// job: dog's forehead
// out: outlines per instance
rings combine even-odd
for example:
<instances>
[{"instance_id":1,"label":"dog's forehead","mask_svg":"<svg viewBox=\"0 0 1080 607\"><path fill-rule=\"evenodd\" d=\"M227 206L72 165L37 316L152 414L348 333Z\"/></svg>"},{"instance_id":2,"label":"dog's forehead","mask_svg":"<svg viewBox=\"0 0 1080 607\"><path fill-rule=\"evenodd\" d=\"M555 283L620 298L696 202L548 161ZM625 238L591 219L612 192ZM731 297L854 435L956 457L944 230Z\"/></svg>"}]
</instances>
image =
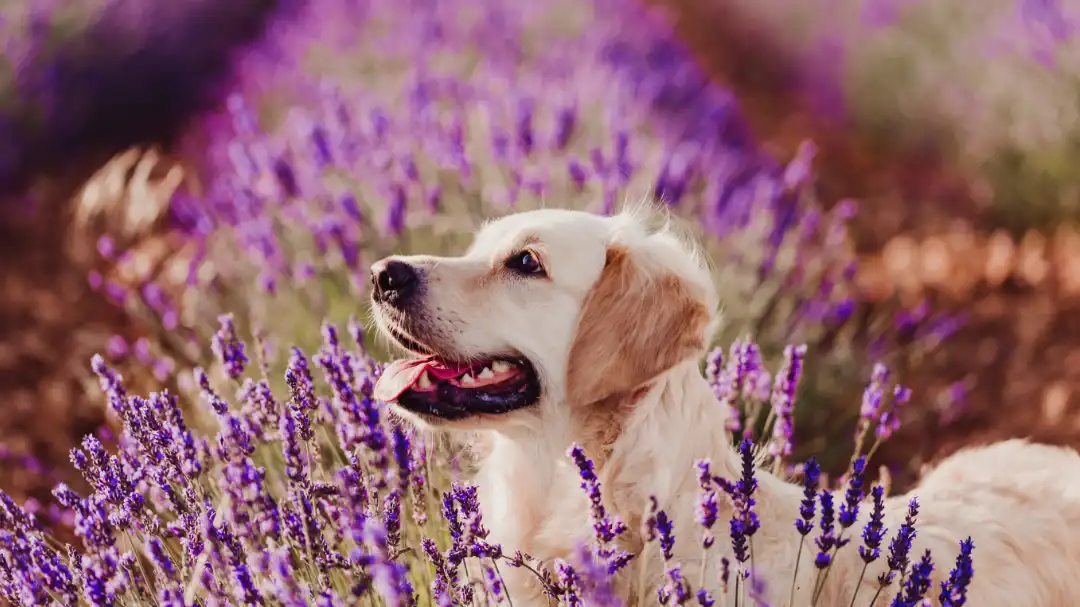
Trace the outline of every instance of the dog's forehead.
<instances>
[{"instance_id":1,"label":"dog's forehead","mask_svg":"<svg viewBox=\"0 0 1080 607\"><path fill-rule=\"evenodd\" d=\"M586 243L601 242L607 238L609 227L604 217L587 212L555 209L547 209L509 215L488 223L477 233L472 246L473 251L484 252L525 245L529 242L539 242L553 246L560 245L566 246L575 243Z\"/></svg>"}]
</instances>

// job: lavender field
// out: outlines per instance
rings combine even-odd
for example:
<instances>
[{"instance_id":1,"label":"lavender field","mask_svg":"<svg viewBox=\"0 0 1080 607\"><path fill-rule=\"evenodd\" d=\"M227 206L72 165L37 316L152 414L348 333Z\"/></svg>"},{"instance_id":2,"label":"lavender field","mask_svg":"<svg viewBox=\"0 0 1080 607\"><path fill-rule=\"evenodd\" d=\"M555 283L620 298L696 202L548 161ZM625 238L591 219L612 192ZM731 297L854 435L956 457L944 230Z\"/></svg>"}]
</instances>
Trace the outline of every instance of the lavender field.
<instances>
[{"instance_id":1,"label":"lavender field","mask_svg":"<svg viewBox=\"0 0 1080 607\"><path fill-rule=\"evenodd\" d=\"M884 524L885 497L904 491L942 444L923 437L927 427L954 428L949 446L977 435L963 424L974 391L1016 394L987 385L983 338L989 316L1006 325L1010 290L1052 286L1051 305L1064 318L1071 312L1069 246L1080 174L1075 168L1078 15L1050 2L1000 2L986 13L953 2L832 2L843 23L822 20L813 5L790 1L725 6L788 45L799 79L790 89L813 120L888 148L931 146L975 191L990 192L970 203L986 211L940 237L950 254L940 283L970 281L970 293L903 282L931 265L935 233L913 254L892 236L867 253L868 225L906 203L893 191L873 191L871 201L833 196L816 177L818 162L828 162L811 139L777 152L777 141L762 140L761 111L738 79L711 70L706 47L686 33L688 16L707 9L634 0L326 0L285 4L270 14L259 37L230 54L222 51L222 75L168 138L167 148L132 148L105 161L65 197L66 230L55 238L79 283L52 300L56 318L76 309L75 292L110 310L65 356L84 356L61 366L79 378L60 393L63 402L87 399L76 428L45 447L19 421L0 431L10 480L0 497L0 595L12 605L515 605L506 580L530 578L543 598L537 605L803 605L792 601L799 566L823 588L838 552L857 552L878 593L845 597L842 605L966 605L967 588L977 574L978 546L964 540L946 555L913 549L919 531L919 499L912 499L894 529ZM668 512L654 504L642 522L623 520L605 495L600 454L567 444L565 458L541 466L572 466L580 476L580 517L596 535L573 555L544 560L492 539L472 479L468 439L417 430L374 397L373 386L394 353L377 338L369 318L370 264L390 254L460 254L486 220L538 208L567 208L607 215L645 199L666 207L705 246L722 304L723 321L702 367L720 406L730 413L726 434L741 465L740 478L714 476L708 461L698 461L697 527L673 529ZM1071 387L1079 379L1062 345L1003 338L994 351L1040 366L1040 354L1060 360L1062 385L1053 388L1051 427L1074 417ZM762 584L770 562L754 562L754 536L788 534L813 548L815 559L797 563L789 589ZM774 475L802 487L800 514L778 529L755 513L760 475ZM626 581L643 554L625 551L631 537L665 558L663 579ZM1063 334L1043 300L1016 305L1040 330ZM9 26L13 82L36 54ZM695 562L679 563L674 546L701 547ZM34 416L34 405L9 407L11 419ZM977 415L1013 419L988 404ZM25 292L18 277L5 283L7 293ZM1032 433L1009 420L1001 432ZM1055 441L1080 445L1080 432ZM132 9L133 29L148 15Z\"/></svg>"}]
</instances>

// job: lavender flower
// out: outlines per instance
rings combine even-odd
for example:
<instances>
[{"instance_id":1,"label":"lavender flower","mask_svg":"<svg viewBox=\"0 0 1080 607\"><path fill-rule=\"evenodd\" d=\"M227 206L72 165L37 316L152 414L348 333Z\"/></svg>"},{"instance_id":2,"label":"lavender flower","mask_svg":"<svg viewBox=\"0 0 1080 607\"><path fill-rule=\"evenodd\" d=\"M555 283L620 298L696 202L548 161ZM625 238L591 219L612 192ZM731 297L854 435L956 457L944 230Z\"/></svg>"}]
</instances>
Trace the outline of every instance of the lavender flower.
<instances>
[{"instance_id":1,"label":"lavender flower","mask_svg":"<svg viewBox=\"0 0 1080 607\"><path fill-rule=\"evenodd\" d=\"M410 480L412 476L411 445L409 440L401 426L395 426L391 434L391 442L393 451L399 490L404 491L408 490Z\"/></svg>"},{"instance_id":2,"label":"lavender flower","mask_svg":"<svg viewBox=\"0 0 1080 607\"><path fill-rule=\"evenodd\" d=\"M804 465L803 480L803 498L800 504L800 520L795 521L795 526L799 534L804 537L812 531L817 497L818 486L821 470L815 458L811 457Z\"/></svg>"},{"instance_id":3,"label":"lavender flower","mask_svg":"<svg viewBox=\"0 0 1080 607\"><path fill-rule=\"evenodd\" d=\"M697 504L697 521L703 527L702 536L702 545L705 550L713 545L715 538L711 531L718 518L719 510L719 504L716 491L713 485L712 476L710 469L711 462L707 460L702 460L697 463L700 492Z\"/></svg>"},{"instance_id":4,"label":"lavender flower","mask_svg":"<svg viewBox=\"0 0 1080 607\"><path fill-rule=\"evenodd\" d=\"M821 513L820 520L821 534L814 540L819 550L815 558L815 566L819 569L827 569L832 561L832 550L840 548L839 541L834 531L835 517L833 494L827 490L822 490L820 494Z\"/></svg>"},{"instance_id":5,"label":"lavender flower","mask_svg":"<svg viewBox=\"0 0 1080 607\"><path fill-rule=\"evenodd\" d=\"M219 317L220 329L215 335L212 345L213 351L224 367L228 376L235 380L240 378L243 374L246 366L249 361L245 353L245 344L238 338L233 315L226 314Z\"/></svg>"},{"instance_id":6,"label":"lavender flower","mask_svg":"<svg viewBox=\"0 0 1080 607\"><path fill-rule=\"evenodd\" d=\"M750 542L752 537L761 526L754 510L755 502L753 497L758 485L755 475L756 468L754 463L753 444L749 439L744 439L739 446L739 450L742 466L740 479L732 486L731 495L734 505L734 512L729 524L733 550L737 561L746 564L750 559Z\"/></svg>"},{"instance_id":7,"label":"lavender flower","mask_svg":"<svg viewBox=\"0 0 1080 607\"><path fill-rule=\"evenodd\" d=\"M722 591L725 595L727 593L731 570L730 567L730 560L726 557L722 557L720 565L720 579Z\"/></svg>"},{"instance_id":8,"label":"lavender flower","mask_svg":"<svg viewBox=\"0 0 1080 607\"><path fill-rule=\"evenodd\" d=\"M597 560L591 550L584 546L580 546L576 553L576 582L582 599L597 607L621 607L625 604L616 592L613 579L606 564Z\"/></svg>"},{"instance_id":9,"label":"lavender flower","mask_svg":"<svg viewBox=\"0 0 1080 607\"><path fill-rule=\"evenodd\" d=\"M458 581L458 569L456 565L452 565L438 547L434 540L425 537L422 541L422 548L435 570L435 576L432 581L431 591L433 596L439 597L444 596L448 597L457 596L460 592Z\"/></svg>"},{"instance_id":10,"label":"lavender flower","mask_svg":"<svg viewBox=\"0 0 1080 607\"><path fill-rule=\"evenodd\" d=\"M796 390L803 371L803 359L807 350L805 345L799 346L787 346L784 351L785 361L784 366L776 376L771 397L771 406L776 418L773 429L773 439L770 443L770 452L774 457L783 458L791 455L792 449L792 439L794 428L794 407Z\"/></svg>"},{"instance_id":11,"label":"lavender flower","mask_svg":"<svg viewBox=\"0 0 1080 607\"><path fill-rule=\"evenodd\" d=\"M658 510L655 515L655 526L658 536L659 542L664 560L669 562L673 557L673 550L675 539L673 523L664 510Z\"/></svg>"},{"instance_id":12,"label":"lavender flower","mask_svg":"<svg viewBox=\"0 0 1080 607\"><path fill-rule=\"evenodd\" d=\"M871 489L873 500L873 507L871 515L862 532L863 545L859 547L859 553L864 562L868 564L877 560L880 555L880 546L887 529L883 526L884 514L884 487L877 485Z\"/></svg>"},{"instance_id":13,"label":"lavender flower","mask_svg":"<svg viewBox=\"0 0 1080 607\"><path fill-rule=\"evenodd\" d=\"M413 589L407 578L407 571L405 567L391 559L386 531L384 527L377 521L369 518L364 527L363 534L365 545L372 560L371 569L375 587L388 606L395 607L406 607L413 603Z\"/></svg>"},{"instance_id":14,"label":"lavender flower","mask_svg":"<svg viewBox=\"0 0 1080 607\"><path fill-rule=\"evenodd\" d=\"M941 592L938 599L942 607L960 607L966 604L966 595L974 573L973 569L972 554L974 547L973 540L969 537L960 543L960 552L956 559L954 567L951 571L948 579L941 583Z\"/></svg>"},{"instance_id":15,"label":"lavender flower","mask_svg":"<svg viewBox=\"0 0 1080 607\"><path fill-rule=\"evenodd\" d=\"M844 503L840 505L838 521L841 527L845 529L851 527L857 521L859 506L865 496L863 488L866 462L866 458L861 456L854 461L848 483Z\"/></svg>"},{"instance_id":16,"label":"lavender flower","mask_svg":"<svg viewBox=\"0 0 1080 607\"><path fill-rule=\"evenodd\" d=\"M648 501L647 509L643 518L641 528L641 535L646 542L651 542L656 540L658 536L658 530L659 524L658 520L659 510L658 499L654 496L650 495Z\"/></svg>"},{"instance_id":17,"label":"lavender flower","mask_svg":"<svg viewBox=\"0 0 1080 607\"><path fill-rule=\"evenodd\" d=\"M285 467L285 474L289 481L296 484L301 484L308 476L307 462L301 448L301 435L299 429L300 425L297 421L301 414L296 407L288 406L279 419L280 423L279 432L282 443L282 451Z\"/></svg>"},{"instance_id":18,"label":"lavender flower","mask_svg":"<svg viewBox=\"0 0 1080 607\"><path fill-rule=\"evenodd\" d=\"M885 390L886 384L889 378L889 369L879 362L874 365L870 383L867 386L863 394L862 404L860 410L860 418L868 422L877 419L881 411Z\"/></svg>"},{"instance_id":19,"label":"lavender flower","mask_svg":"<svg viewBox=\"0 0 1080 607\"><path fill-rule=\"evenodd\" d=\"M685 580L678 566L668 566L666 573L666 577L664 585L658 591L658 602L662 605L666 605L670 604L682 606L688 604L693 598L689 583Z\"/></svg>"},{"instance_id":20,"label":"lavender flower","mask_svg":"<svg viewBox=\"0 0 1080 607\"><path fill-rule=\"evenodd\" d=\"M756 515L753 511L755 501L753 497L758 487L758 482L756 478L756 466L754 461L753 444L750 440L744 438L739 447L741 463L741 476L738 482L734 484L733 493L737 509L745 520L747 534L752 535L760 527Z\"/></svg>"},{"instance_id":21,"label":"lavender flower","mask_svg":"<svg viewBox=\"0 0 1080 607\"><path fill-rule=\"evenodd\" d=\"M928 549L917 564L915 564L906 579L902 591L896 595L890 607L917 607L925 596L932 586L931 575L934 567L930 552Z\"/></svg>"},{"instance_id":22,"label":"lavender flower","mask_svg":"<svg viewBox=\"0 0 1080 607\"><path fill-rule=\"evenodd\" d=\"M883 413L880 417L875 432L876 439L880 442L886 440L892 436L900 426L899 411L909 400L911 395L910 389L899 385L894 388L894 402L891 410Z\"/></svg>"},{"instance_id":23,"label":"lavender flower","mask_svg":"<svg viewBox=\"0 0 1080 607\"><path fill-rule=\"evenodd\" d=\"M747 598L757 607L771 607L767 601L766 596L766 587L764 579L751 570L749 577L748 590Z\"/></svg>"},{"instance_id":24,"label":"lavender flower","mask_svg":"<svg viewBox=\"0 0 1080 607\"><path fill-rule=\"evenodd\" d=\"M567 562L560 560L555 563L557 574L561 590L559 598L563 602L569 607L584 607L585 604L580 595L581 592L580 587L581 585L580 578L574 568Z\"/></svg>"},{"instance_id":25,"label":"lavender flower","mask_svg":"<svg viewBox=\"0 0 1080 607\"><path fill-rule=\"evenodd\" d=\"M597 543L597 557L604 562L607 562L612 574L626 566L632 557L630 554L613 546L613 541L627 530L626 525L620 520L609 515L604 507L600 484L595 472L593 463L585 454L581 447L575 444L568 451L569 456L574 460L581 478L581 486L590 501L594 532Z\"/></svg>"},{"instance_id":26,"label":"lavender flower","mask_svg":"<svg viewBox=\"0 0 1080 607\"><path fill-rule=\"evenodd\" d=\"M739 406L737 395L738 361L734 356L736 345L732 345L732 356L725 365L723 350L719 348L715 349L707 355L706 375L714 394L725 409L725 429L734 434L742 428L742 412Z\"/></svg>"},{"instance_id":27,"label":"lavender flower","mask_svg":"<svg viewBox=\"0 0 1080 607\"><path fill-rule=\"evenodd\" d=\"M733 517L729 523L729 531L732 543L732 547L736 560L740 563L747 563L750 559L749 540L749 536L746 532L744 523L741 519Z\"/></svg>"},{"instance_id":28,"label":"lavender flower","mask_svg":"<svg viewBox=\"0 0 1080 607\"><path fill-rule=\"evenodd\" d=\"M907 514L904 522L890 543L887 560L888 564L888 570L877 577L881 587L887 587L893 582L897 574L904 575L909 562L909 553L916 534L915 525L917 519L919 506L917 498L912 498L909 503Z\"/></svg>"}]
</instances>

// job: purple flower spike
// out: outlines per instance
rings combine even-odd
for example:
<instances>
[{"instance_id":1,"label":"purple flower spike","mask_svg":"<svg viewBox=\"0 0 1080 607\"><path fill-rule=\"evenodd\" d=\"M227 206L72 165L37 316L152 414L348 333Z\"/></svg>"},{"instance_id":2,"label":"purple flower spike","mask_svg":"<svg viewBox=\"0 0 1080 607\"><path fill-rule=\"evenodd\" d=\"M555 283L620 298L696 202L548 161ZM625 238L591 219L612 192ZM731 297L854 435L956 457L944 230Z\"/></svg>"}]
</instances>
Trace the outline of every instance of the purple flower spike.
<instances>
[{"instance_id":1,"label":"purple flower spike","mask_svg":"<svg viewBox=\"0 0 1080 607\"><path fill-rule=\"evenodd\" d=\"M568 452L578 468L582 488L590 501L594 532L597 543L597 558L607 563L613 574L627 565L633 556L613 546L614 540L628 529L626 525L616 517L610 517L604 505L599 481L596 475L593 462L587 457L581 447L574 444Z\"/></svg>"},{"instance_id":2,"label":"purple flower spike","mask_svg":"<svg viewBox=\"0 0 1080 607\"><path fill-rule=\"evenodd\" d=\"M950 572L949 579L941 583L941 592L938 599L943 607L961 607L966 604L966 594L974 573L973 569L972 554L974 546L972 538L968 537L960 543L960 552L956 559L954 568Z\"/></svg>"},{"instance_id":3,"label":"purple flower spike","mask_svg":"<svg viewBox=\"0 0 1080 607\"><path fill-rule=\"evenodd\" d=\"M561 588L561 593L560 600L568 607L584 607L585 604L580 596L581 590L581 580L575 569L567 562L560 560L555 563L556 574Z\"/></svg>"},{"instance_id":4,"label":"purple flower spike","mask_svg":"<svg viewBox=\"0 0 1080 607\"><path fill-rule=\"evenodd\" d=\"M386 528L375 519L368 519L364 525L363 532L364 541L372 561L371 567L374 585L377 590L389 607L406 607L413 604L413 590L408 578L408 572L405 566L392 560Z\"/></svg>"},{"instance_id":5,"label":"purple flower spike","mask_svg":"<svg viewBox=\"0 0 1080 607\"><path fill-rule=\"evenodd\" d=\"M535 143L533 123L535 104L532 100L521 100L518 105L515 129L516 142L519 150L526 156L532 153Z\"/></svg>"},{"instance_id":6,"label":"purple flower spike","mask_svg":"<svg viewBox=\"0 0 1080 607\"><path fill-rule=\"evenodd\" d=\"M877 419L881 411L885 390L885 386L889 378L889 371L882 363L875 363L870 382L867 386L864 392L860 412L860 417L868 422Z\"/></svg>"},{"instance_id":7,"label":"purple flower spike","mask_svg":"<svg viewBox=\"0 0 1080 607\"><path fill-rule=\"evenodd\" d=\"M394 184L390 190L389 208L386 221L386 229L388 234L395 236L401 234L405 227L406 214L408 201L408 195L405 187L400 184Z\"/></svg>"},{"instance_id":8,"label":"purple flower spike","mask_svg":"<svg viewBox=\"0 0 1080 607\"><path fill-rule=\"evenodd\" d=\"M863 545L859 547L859 553L864 562L868 564L877 560L880 555L880 548L886 529L883 525L884 515L884 488L878 485L872 488L871 493L873 500L873 507L870 519L864 527L862 535Z\"/></svg>"},{"instance_id":9,"label":"purple flower spike","mask_svg":"<svg viewBox=\"0 0 1080 607\"><path fill-rule=\"evenodd\" d=\"M733 517L729 523L732 547L736 560L740 563L745 563L750 560L749 547L749 538L745 531L744 522L738 518Z\"/></svg>"},{"instance_id":10,"label":"purple flower spike","mask_svg":"<svg viewBox=\"0 0 1080 607\"><path fill-rule=\"evenodd\" d=\"M803 498L800 505L800 520L795 521L795 526L799 534L805 537L812 532L818 488L821 470L815 458L811 457L804 465L803 490Z\"/></svg>"},{"instance_id":11,"label":"purple flower spike","mask_svg":"<svg viewBox=\"0 0 1080 607\"><path fill-rule=\"evenodd\" d=\"M703 527L702 538L702 545L705 550L713 545L715 538L711 531L718 518L719 504L716 491L713 485L709 459L697 462L698 476L700 491L697 504L697 515L698 523Z\"/></svg>"},{"instance_id":12,"label":"purple flower spike","mask_svg":"<svg viewBox=\"0 0 1080 607\"><path fill-rule=\"evenodd\" d=\"M757 519L753 512L755 501L753 497L758 487L758 482L756 478L756 468L754 460L753 443L745 438L741 443L739 449L741 464L741 477L734 487L734 491L736 498L736 507L746 520L747 526L745 530L748 535L753 535L759 527Z\"/></svg>"},{"instance_id":13,"label":"purple flower spike","mask_svg":"<svg viewBox=\"0 0 1080 607\"><path fill-rule=\"evenodd\" d=\"M899 410L910 400L911 394L911 390L905 387L897 385L894 389L894 399L893 406L891 410L882 414L878 422L875 434L878 439L882 441L887 440L899 429L900 425Z\"/></svg>"},{"instance_id":14,"label":"purple flower spike","mask_svg":"<svg viewBox=\"0 0 1080 607\"><path fill-rule=\"evenodd\" d=\"M796 390L803 371L803 362L807 349L806 345L796 346L789 346L784 349L785 362L783 367L776 377L774 383L770 403L777 419L773 428L773 439L770 445L770 452L773 456L786 457L792 454L792 440L794 428L794 409Z\"/></svg>"},{"instance_id":15,"label":"purple flower spike","mask_svg":"<svg viewBox=\"0 0 1080 607\"><path fill-rule=\"evenodd\" d=\"M599 562L587 547L581 545L576 554L575 582L579 597L591 606L600 607L624 607L624 604L615 591L613 580L606 564Z\"/></svg>"},{"instance_id":16,"label":"purple flower spike","mask_svg":"<svg viewBox=\"0 0 1080 607\"><path fill-rule=\"evenodd\" d=\"M176 581L178 572L172 560L165 551L164 546L159 538L154 537L148 540L146 547L151 560L160 573L167 579L171 581Z\"/></svg>"},{"instance_id":17,"label":"purple flower spike","mask_svg":"<svg viewBox=\"0 0 1080 607\"><path fill-rule=\"evenodd\" d=\"M925 596L932 586L931 577L934 567L930 551L926 550L919 562L914 565L905 581L902 591L896 595L889 607L919 607L922 603Z\"/></svg>"},{"instance_id":18,"label":"purple flower spike","mask_svg":"<svg viewBox=\"0 0 1080 607\"><path fill-rule=\"evenodd\" d=\"M748 439L744 439L739 446L739 450L742 466L740 480L731 486L731 495L734 505L734 511L729 525L732 542L732 547L738 562L745 563L750 559L749 548L750 540L760 527L757 515L754 510L755 502L753 497L758 485L755 475L756 469L754 462L753 443Z\"/></svg>"},{"instance_id":19,"label":"purple flower spike","mask_svg":"<svg viewBox=\"0 0 1080 607\"><path fill-rule=\"evenodd\" d=\"M819 569L825 569L830 565L833 556L832 552L834 548L839 549L841 545L835 533L835 514L833 494L827 490L822 490L820 494L821 513L820 520L820 535L814 540L819 550L815 558L815 566Z\"/></svg>"},{"instance_id":20,"label":"purple flower spike","mask_svg":"<svg viewBox=\"0 0 1080 607\"><path fill-rule=\"evenodd\" d=\"M643 537L646 542L651 542L656 540L658 536L658 523L657 519L659 511L658 499L654 496L649 496L649 501L646 512L642 522L641 531Z\"/></svg>"},{"instance_id":21,"label":"purple flower spike","mask_svg":"<svg viewBox=\"0 0 1080 607\"><path fill-rule=\"evenodd\" d=\"M673 522L668 516L664 510L658 510L655 517L656 529L662 554L665 561L670 561L673 557L673 549L675 541Z\"/></svg>"},{"instance_id":22,"label":"purple flower spike","mask_svg":"<svg viewBox=\"0 0 1080 607\"><path fill-rule=\"evenodd\" d=\"M694 598L689 584L682 574L680 566L672 566L667 569L665 582L658 590L658 602L662 605L672 605L681 606L686 605Z\"/></svg>"},{"instance_id":23,"label":"purple flower spike","mask_svg":"<svg viewBox=\"0 0 1080 607\"><path fill-rule=\"evenodd\" d=\"M841 527L846 529L854 525L858 516L859 506L866 494L863 489L866 461L865 456L860 456L853 464L852 471L849 479L844 502L840 507L838 521Z\"/></svg>"},{"instance_id":24,"label":"purple flower spike","mask_svg":"<svg viewBox=\"0 0 1080 607\"><path fill-rule=\"evenodd\" d=\"M588 179L588 169L577 160L570 160L567 165L567 170L571 181L579 192L583 190Z\"/></svg>"},{"instance_id":25,"label":"purple flower spike","mask_svg":"<svg viewBox=\"0 0 1080 607\"><path fill-rule=\"evenodd\" d=\"M909 562L909 554L916 534L915 525L917 519L919 506L917 498L912 498L909 503L907 515L904 522L890 543L887 560L888 564L888 570L878 576L878 582L883 587L891 585L898 574L902 575L907 569Z\"/></svg>"},{"instance_id":26,"label":"purple flower spike","mask_svg":"<svg viewBox=\"0 0 1080 607\"><path fill-rule=\"evenodd\" d=\"M764 579L752 570L749 575L748 588L748 592L747 597L755 607L771 607L766 598L766 585Z\"/></svg>"},{"instance_id":27,"label":"purple flower spike","mask_svg":"<svg viewBox=\"0 0 1080 607\"><path fill-rule=\"evenodd\" d=\"M563 107L557 112L555 120L555 130L552 144L555 149L560 150L564 150L569 143L572 136L573 136L577 121L577 108L573 105L568 105Z\"/></svg>"}]
</instances>

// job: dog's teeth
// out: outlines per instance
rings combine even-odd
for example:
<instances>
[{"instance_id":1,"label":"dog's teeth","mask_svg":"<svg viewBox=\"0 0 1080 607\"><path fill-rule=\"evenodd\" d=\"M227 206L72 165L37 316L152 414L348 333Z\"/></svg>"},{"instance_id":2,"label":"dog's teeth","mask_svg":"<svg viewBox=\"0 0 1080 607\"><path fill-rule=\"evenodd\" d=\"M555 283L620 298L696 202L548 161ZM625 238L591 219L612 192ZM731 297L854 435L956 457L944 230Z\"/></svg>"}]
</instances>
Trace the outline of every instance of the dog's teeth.
<instances>
[{"instance_id":1,"label":"dog's teeth","mask_svg":"<svg viewBox=\"0 0 1080 607\"><path fill-rule=\"evenodd\" d=\"M431 387L432 382L426 370L419 378L417 382L417 386L422 389L426 389Z\"/></svg>"},{"instance_id":2,"label":"dog's teeth","mask_svg":"<svg viewBox=\"0 0 1080 607\"><path fill-rule=\"evenodd\" d=\"M497 373L501 373L506 372L510 370L510 364L504 361L494 361L491 366L492 370Z\"/></svg>"},{"instance_id":3,"label":"dog's teeth","mask_svg":"<svg viewBox=\"0 0 1080 607\"><path fill-rule=\"evenodd\" d=\"M474 378L470 374L466 374L462 376L460 382L464 385L471 385L475 383Z\"/></svg>"},{"instance_id":4,"label":"dog's teeth","mask_svg":"<svg viewBox=\"0 0 1080 607\"><path fill-rule=\"evenodd\" d=\"M491 369L486 367L476 376L480 379L489 379L494 377L495 375Z\"/></svg>"}]
</instances>

